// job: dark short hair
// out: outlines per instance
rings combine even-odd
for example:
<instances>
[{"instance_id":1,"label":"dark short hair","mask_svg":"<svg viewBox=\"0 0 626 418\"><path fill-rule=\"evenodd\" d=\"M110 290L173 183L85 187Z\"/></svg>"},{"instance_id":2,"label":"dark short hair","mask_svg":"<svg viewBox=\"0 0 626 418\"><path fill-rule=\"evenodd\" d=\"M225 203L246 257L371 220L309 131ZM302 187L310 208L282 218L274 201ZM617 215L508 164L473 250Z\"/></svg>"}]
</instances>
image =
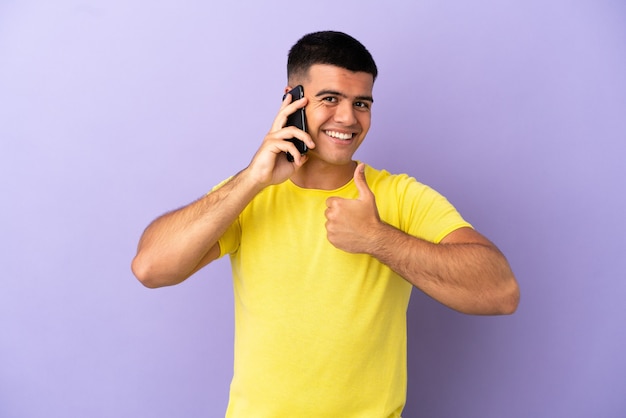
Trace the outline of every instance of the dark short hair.
<instances>
[{"instance_id":1,"label":"dark short hair","mask_svg":"<svg viewBox=\"0 0 626 418\"><path fill-rule=\"evenodd\" d=\"M308 34L302 37L289 51L287 66L287 73L288 77L305 75L311 66L317 64L325 64L337 66L355 72L365 72L371 74L375 80L378 73L377 67L371 54L358 40L344 33L335 31L321 31Z\"/></svg>"}]
</instances>

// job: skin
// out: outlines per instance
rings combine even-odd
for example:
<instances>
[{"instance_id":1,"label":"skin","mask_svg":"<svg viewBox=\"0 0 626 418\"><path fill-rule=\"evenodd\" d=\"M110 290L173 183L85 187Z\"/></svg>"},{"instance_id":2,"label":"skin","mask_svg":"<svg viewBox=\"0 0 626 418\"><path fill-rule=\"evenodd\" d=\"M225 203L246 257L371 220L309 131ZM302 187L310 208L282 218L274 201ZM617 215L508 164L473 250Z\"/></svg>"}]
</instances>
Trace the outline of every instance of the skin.
<instances>
[{"instance_id":1,"label":"skin","mask_svg":"<svg viewBox=\"0 0 626 418\"><path fill-rule=\"evenodd\" d=\"M301 187L331 190L339 188L354 178L359 194L357 200L332 197L327 200L326 225L328 239L336 247L347 252L369 254L388 266L416 287L448 307L467 314L509 314L515 311L519 302L519 288L508 263L496 246L472 228L461 228L449 234L437 245L409 235L381 221L374 197L364 175L364 165L357 165L352 158L366 136L371 122L373 76L363 72L354 72L330 65L312 65L307 74L291 78L285 92L298 84L304 85L305 97L293 103L289 94L283 102L271 127L249 165L221 188L184 207L164 215L152 222L141 237L136 255L132 263L132 271L144 285L151 288L174 285L183 281L219 256L218 239L253 198L267 186L281 183L289 179ZM306 105L308 134L294 127L285 127L287 115ZM295 137L305 142L311 150L304 156L300 155L293 144L284 139ZM285 151L294 155L294 163L285 158Z\"/></svg>"}]
</instances>

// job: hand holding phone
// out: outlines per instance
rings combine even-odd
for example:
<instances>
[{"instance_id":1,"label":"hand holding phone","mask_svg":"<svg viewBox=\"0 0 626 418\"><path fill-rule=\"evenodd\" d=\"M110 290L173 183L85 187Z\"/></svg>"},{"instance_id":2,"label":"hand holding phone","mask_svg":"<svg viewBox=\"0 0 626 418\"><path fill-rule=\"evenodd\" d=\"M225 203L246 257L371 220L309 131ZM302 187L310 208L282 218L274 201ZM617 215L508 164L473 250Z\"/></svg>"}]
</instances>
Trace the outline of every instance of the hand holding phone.
<instances>
[{"instance_id":1,"label":"hand holding phone","mask_svg":"<svg viewBox=\"0 0 626 418\"><path fill-rule=\"evenodd\" d=\"M306 132L306 117L304 108L300 108L295 112L288 116L286 126L294 126ZM292 96L292 103L304 97L303 87L299 85L287 93ZM301 154L304 155L308 150L307 145L302 141L296 138L285 139L293 143ZM287 152L287 158L290 162L294 162L293 156ZM286 94L284 94L283 101L286 96Z\"/></svg>"}]
</instances>

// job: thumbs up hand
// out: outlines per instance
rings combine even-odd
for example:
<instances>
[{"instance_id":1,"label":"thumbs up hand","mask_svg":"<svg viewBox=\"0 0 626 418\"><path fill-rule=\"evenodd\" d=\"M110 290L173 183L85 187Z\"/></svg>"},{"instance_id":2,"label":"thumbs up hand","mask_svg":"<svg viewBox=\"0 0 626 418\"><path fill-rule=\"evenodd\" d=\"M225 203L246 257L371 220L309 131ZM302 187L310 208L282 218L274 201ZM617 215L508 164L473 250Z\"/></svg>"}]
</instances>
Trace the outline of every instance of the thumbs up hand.
<instances>
[{"instance_id":1,"label":"thumbs up hand","mask_svg":"<svg viewBox=\"0 0 626 418\"><path fill-rule=\"evenodd\" d=\"M331 197L326 200L327 208L325 215L327 219L326 226L328 239L335 247L351 253L367 253L372 246L374 237L378 228L382 225L377 208L374 195L368 186L364 172L365 164L359 163L354 173L354 179L359 195L357 199L347 199L336 197Z\"/></svg>"}]
</instances>

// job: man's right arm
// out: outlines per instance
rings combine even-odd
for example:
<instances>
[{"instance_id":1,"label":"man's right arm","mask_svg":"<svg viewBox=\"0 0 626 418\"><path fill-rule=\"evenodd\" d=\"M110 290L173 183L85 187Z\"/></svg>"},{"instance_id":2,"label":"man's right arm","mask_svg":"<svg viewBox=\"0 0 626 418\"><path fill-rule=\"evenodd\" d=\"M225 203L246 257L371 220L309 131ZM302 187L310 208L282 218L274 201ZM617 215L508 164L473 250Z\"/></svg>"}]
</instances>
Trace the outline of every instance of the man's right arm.
<instances>
[{"instance_id":1,"label":"man's right arm","mask_svg":"<svg viewBox=\"0 0 626 418\"><path fill-rule=\"evenodd\" d=\"M131 268L135 276L147 287L154 288L178 284L212 261L219 257L220 251L218 240L253 198L265 187L285 181L306 162L306 156L301 156L293 144L284 139L297 137L305 142L311 148L316 147L309 135L294 127L285 127L287 116L306 104L306 98L293 103L288 99L283 103L270 131L248 167L237 174L221 187L186 206L168 213L154 220L145 230L139 242L137 253L132 262ZM285 151L294 155L294 162L288 162L284 155Z\"/></svg>"},{"instance_id":2,"label":"man's right arm","mask_svg":"<svg viewBox=\"0 0 626 418\"><path fill-rule=\"evenodd\" d=\"M146 228L139 242L137 253L131 265L132 270L136 277L147 287L153 288L178 284L209 263L219 257L220 250L218 240L230 225L260 189L243 170L220 188L184 207L159 217Z\"/></svg>"}]
</instances>

